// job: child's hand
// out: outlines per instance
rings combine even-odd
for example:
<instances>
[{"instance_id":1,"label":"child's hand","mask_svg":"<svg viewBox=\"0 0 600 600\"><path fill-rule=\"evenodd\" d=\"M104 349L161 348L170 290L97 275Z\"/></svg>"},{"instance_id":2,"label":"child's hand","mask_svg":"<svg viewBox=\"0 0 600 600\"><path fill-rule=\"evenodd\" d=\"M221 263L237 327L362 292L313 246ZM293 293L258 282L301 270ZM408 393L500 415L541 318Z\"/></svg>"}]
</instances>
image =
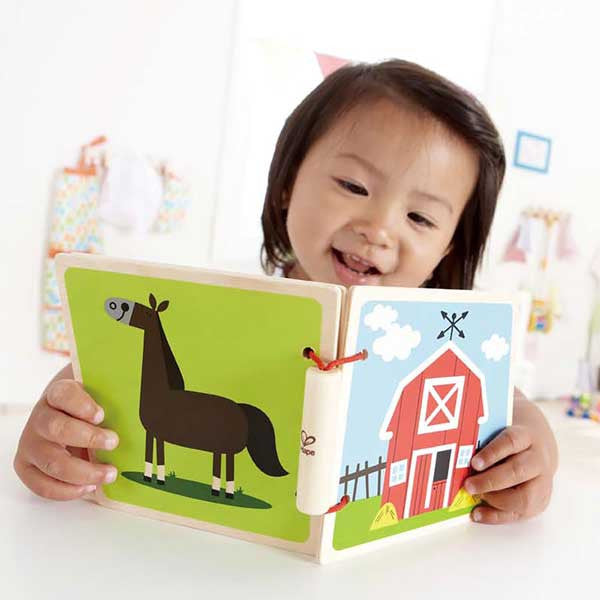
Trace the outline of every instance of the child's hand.
<instances>
[{"instance_id":1,"label":"child's hand","mask_svg":"<svg viewBox=\"0 0 600 600\"><path fill-rule=\"evenodd\" d=\"M490 524L504 523L532 517L543 511L548 505L552 490L552 481L557 463L557 451L554 437L544 417L538 409L517 392L515 396L514 425L507 428L482 449L471 461L471 466L479 473L468 478L465 482L465 489L471 494L478 494L486 502L471 513L473 520Z\"/></svg>"},{"instance_id":2,"label":"child's hand","mask_svg":"<svg viewBox=\"0 0 600 600\"><path fill-rule=\"evenodd\" d=\"M94 490L97 484L111 483L116 479L117 471L112 465L93 464L88 461L87 448L104 449L114 449L118 443L117 433L96 426L104 419L103 411L84 390L81 384L71 379L61 379L51 382L40 400L35 406L22 433L14 461L15 471L27 487L42 497L58 500L68 500L77 498Z\"/></svg>"}]
</instances>

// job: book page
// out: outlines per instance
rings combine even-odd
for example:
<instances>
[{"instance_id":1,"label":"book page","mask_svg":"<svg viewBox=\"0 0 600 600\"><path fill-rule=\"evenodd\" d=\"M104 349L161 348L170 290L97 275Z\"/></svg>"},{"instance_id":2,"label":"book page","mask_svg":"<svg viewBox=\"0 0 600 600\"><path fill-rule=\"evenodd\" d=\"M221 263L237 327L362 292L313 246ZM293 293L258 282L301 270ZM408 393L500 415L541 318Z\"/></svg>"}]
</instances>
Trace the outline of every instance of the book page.
<instances>
[{"instance_id":1,"label":"book page","mask_svg":"<svg viewBox=\"0 0 600 600\"><path fill-rule=\"evenodd\" d=\"M347 403L345 414L343 447L339 464L338 500L348 495L350 501L341 511L324 517L322 561L332 560L344 554L358 553L466 519L478 500L467 493L462 484L469 474L471 457L511 422L513 388L511 378L511 362L514 314L513 299L473 292L417 289L357 287L350 290L348 320L343 354L348 356L367 349L367 360L346 365L344 392Z\"/></svg>"},{"instance_id":2,"label":"book page","mask_svg":"<svg viewBox=\"0 0 600 600\"><path fill-rule=\"evenodd\" d=\"M83 255L62 255L57 261L73 351L74 371L87 390L105 410L104 426L116 430L121 440L114 452L96 452L96 460L113 463L120 471L116 482L97 491L96 498L100 503L144 515L314 554L318 543L318 521L297 511L295 504L302 410L306 369L310 366L301 351L308 345L327 356L335 355L342 294L339 287L256 276L248 276Z\"/></svg>"}]
</instances>

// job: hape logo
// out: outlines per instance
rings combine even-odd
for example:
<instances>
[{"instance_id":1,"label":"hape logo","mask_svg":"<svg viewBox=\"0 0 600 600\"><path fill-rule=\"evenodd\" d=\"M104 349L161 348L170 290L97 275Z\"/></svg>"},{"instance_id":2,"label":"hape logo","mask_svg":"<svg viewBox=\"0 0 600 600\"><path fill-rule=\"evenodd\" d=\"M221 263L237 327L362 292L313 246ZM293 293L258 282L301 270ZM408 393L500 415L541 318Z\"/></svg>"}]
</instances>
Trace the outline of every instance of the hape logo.
<instances>
[{"instance_id":1,"label":"hape logo","mask_svg":"<svg viewBox=\"0 0 600 600\"><path fill-rule=\"evenodd\" d=\"M316 437L308 435L306 431L302 429L301 434L301 441L302 445L301 452L306 455L314 456L316 451L305 448L311 445L316 442Z\"/></svg>"}]
</instances>

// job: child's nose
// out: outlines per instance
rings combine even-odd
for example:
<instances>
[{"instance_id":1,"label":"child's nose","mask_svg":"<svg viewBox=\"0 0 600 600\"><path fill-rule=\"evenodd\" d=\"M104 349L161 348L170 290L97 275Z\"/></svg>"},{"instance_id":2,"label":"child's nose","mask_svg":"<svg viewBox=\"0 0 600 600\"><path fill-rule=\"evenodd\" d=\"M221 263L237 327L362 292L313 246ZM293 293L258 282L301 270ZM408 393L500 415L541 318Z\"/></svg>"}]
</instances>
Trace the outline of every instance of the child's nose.
<instances>
[{"instance_id":1,"label":"child's nose","mask_svg":"<svg viewBox=\"0 0 600 600\"><path fill-rule=\"evenodd\" d=\"M366 222L360 222L355 225L353 229L359 235L365 238L366 241L371 245L386 247L390 247L392 243L390 235L385 228L378 227Z\"/></svg>"},{"instance_id":2,"label":"child's nose","mask_svg":"<svg viewBox=\"0 0 600 600\"><path fill-rule=\"evenodd\" d=\"M369 206L356 222L354 226L354 231L365 238L370 244L385 247L392 247L397 241L399 234L399 227L401 222L400 211L398 207L391 203L378 202Z\"/></svg>"}]
</instances>

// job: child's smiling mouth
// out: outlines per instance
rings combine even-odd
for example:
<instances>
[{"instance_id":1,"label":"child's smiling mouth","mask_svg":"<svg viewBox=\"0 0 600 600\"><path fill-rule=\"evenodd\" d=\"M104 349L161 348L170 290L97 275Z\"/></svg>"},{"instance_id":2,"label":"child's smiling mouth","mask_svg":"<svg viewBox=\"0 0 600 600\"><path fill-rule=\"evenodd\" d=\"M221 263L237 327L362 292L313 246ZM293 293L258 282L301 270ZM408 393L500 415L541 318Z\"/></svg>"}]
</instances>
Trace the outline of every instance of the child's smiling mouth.
<instances>
[{"instance_id":1,"label":"child's smiling mouth","mask_svg":"<svg viewBox=\"0 0 600 600\"><path fill-rule=\"evenodd\" d=\"M355 255L343 252L332 247L332 257L335 271L337 276L344 285L377 285L381 272L374 266Z\"/></svg>"}]
</instances>

